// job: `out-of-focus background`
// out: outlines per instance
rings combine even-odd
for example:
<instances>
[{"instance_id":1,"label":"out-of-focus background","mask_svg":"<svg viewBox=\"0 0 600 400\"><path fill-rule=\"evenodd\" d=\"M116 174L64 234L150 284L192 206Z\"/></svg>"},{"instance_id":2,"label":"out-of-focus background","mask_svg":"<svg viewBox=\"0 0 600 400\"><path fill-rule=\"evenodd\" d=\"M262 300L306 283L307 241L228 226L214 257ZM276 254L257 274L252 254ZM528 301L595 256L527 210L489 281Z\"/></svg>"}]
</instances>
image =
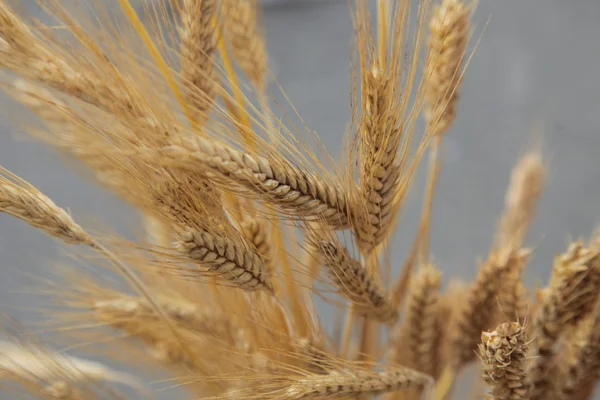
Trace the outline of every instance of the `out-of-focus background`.
<instances>
[{"instance_id":1,"label":"out-of-focus background","mask_svg":"<svg viewBox=\"0 0 600 400\"><path fill-rule=\"evenodd\" d=\"M527 271L527 281L531 286L547 281L554 254L563 251L570 238L589 237L600 221L600 81L597 67L600 60L600 2L596 0L563 1L559 0L480 0L474 18L475 36L471 49L480 38L464 79L457 121L444 142L444 167L434 208L431 246L434 260L447 277L459 276L471 279L476 271L476 259L486 256L504 199L504 194L512 165L529 147L541 144L548 166L547 184L537 217L527 243L534 247L533 260ZM279 82L308 126L317 132L334 156L341 151L342 139L349 122L349 59L353 32L347 0L267 0L264 12L272 68ZM0 121L0 164L26 179L70 211L83 225L99 228L107 227L126 233L136 232L139 217L132 209L110 194L87 181L49 149L20 135L8 124ZM68 261L68 254L52 240L25 224L6 215L0 215L0 301L11 308L16 318L25 318L36 301L27 293L18 293L31 279L26 275L49 269L55 262ZM393 260L399 268L411 242L419 215L425 175L422 168L403 212L402 223L393 243ZM33 7L34 0L21 0L22 6Z\"/></svg>"}]
</instances>

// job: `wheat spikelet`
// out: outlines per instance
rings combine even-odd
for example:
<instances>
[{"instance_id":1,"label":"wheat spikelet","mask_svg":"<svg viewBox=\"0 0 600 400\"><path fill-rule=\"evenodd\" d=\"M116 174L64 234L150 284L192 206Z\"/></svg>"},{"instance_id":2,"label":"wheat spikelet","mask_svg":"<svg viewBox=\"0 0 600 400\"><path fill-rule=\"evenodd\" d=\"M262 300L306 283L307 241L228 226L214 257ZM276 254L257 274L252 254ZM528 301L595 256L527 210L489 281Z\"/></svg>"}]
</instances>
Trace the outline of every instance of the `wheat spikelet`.
<instances>
[{"instance_id":1,"label":"wheat spikelet","mask_svg":"<svg viewBox=\"0 0 600 400\"><path fill-rule=\"evenodd\" d=\"M268 59L266 45L264 38L259 30L257 23L258 15L256 1L252 0L223 0L222 9L224 28L224 34L231 46L233 56L242 70L250 79L255 86L260 87L264 85Z\"/></svg>"},{"instance_id":2,"label":"wheat spikelet","mask_svg":"<svg viewBox=\"0 0 600 400\"><path fill-rule=\"evenodd\" d=\"M216 0L182 0L180 13L181 23L179 29L181 41L181 77L185 85L190 85L186 92L189 102L193 108L197 123L202 126L207 119L214 102L216 94L216 87L215 83L216 75L214 66L216 49L216 38L215 31L210 21L216 16Z\"/></svg>"},{"instance_id":3,"label":"wheat spikelet","mask_svg":"<svg viewBox=\"0 0 600 400\"><path fill-rule=\"evenodd\" d=\"M425 113L431 135L439 135L445 133L451 126L454 121L459 98L458 89L461 78L460 68L463 61L470 34L470 18L471 6L461 0L442 0L440 4L435 7L429 27L430 31L430 36L428 45L430 53L425 75L427 81L425 94L426 104L426 109Z\"/></svg>"},{"instance_id":4,"label":"wheat spikelet","mask_svg":"<svg viewBox=\"0 0 600 400\"><path fill-rule=\"evenodd\" d=\"M266 270L272 272L273 270L271 249L267 227L264 222L255 218L248 218L241 223L241 229L247 241L254 246L264 262Z\"/></svg>"},{"instance_id":5,"label":"wheat spikelet","mask_svg":"<svg viewBox=\"0 0 600 400\"><path fill-rule=\"evenodd\" d=\"M400 364L405 365L431 376L436 376L440 361L439 354L440 327L438 317L439 303L439 294L441 279L441 273L432 265L426 265L421 269L412 282L407 303L407 309L401 336L399 340L402 345L401 349L397 349L395 353L395 361Z\"/></svg>"},{"instance_id":6,"label":"wheat spikelet","mask_svg":"<svg viewBox=\"0 0 600 400\"><path fill-rule=\"evenodd\" d=\"M534 320L534 327L536 331L535 344L535 361L532 370L532 381L534 385L531 398L537 400L554 391L553 383L550 371L555 367L554 358L557 344L562 334L567 328L572 327L588 315L592 310L598 297L598 285L600 285L600 255L597 249L584 247L580 241L571 244L565 253L556 257L549 286L544 291L541 305Z\"/></svg>"},{"instance_id":7,"label":"wheat spikelet","mask_svg":"<svg viewBox=\"0 0 600 400\"><path fill-rule=\"evenodd\" d=\"M527 399L531 384L528 379L528 364L526 354L528 349L528 345L524 327L516 321L511 323L504 323L497 327L494 331L482 333L481 338L482 342L479 346L479 355L482 361L483 379L490 385L492 398L496 400L510 400Z\"/></svg>"},{"instance_id":8,"label":"wheat spikelet","mask_svg":"<svg viewBox=\"0 0 600 400\"><path fill-rule=\"evenodd\" d=\"M364 266L359 262L351 258L347 250L335 239L325 240L316 240L315 245L323 259L324 265L331 279L340 292L353 303L356 312L383 322L393 323L398 317L398 311L394 308L388 295Z\"/></svg>"},{"instance_id":9,"label":"wheat spikelet","mask_svg":"<svg viewBox=\"0 0 600 400\"><path fill-rule=\"evenodd\" d=\"M260 256L254 252L250 246L239 238L239 240L205 231L188 231L183 233L177 245L177 249L188 258L204 266L208 267L209 271L217 273L221 277L241 288L250 291L263 289L272 292L273 287L265 269L264 264Z\"/></svg>"},{"instance_id":10,"label":"wheat spikelet","mask_svg":"<svg viewBox=\"0 0 600 400\"><path fill-rule=\"evenodd\" d=\"M67 243L93 245L93 240L71 217L65 210L59 207L50 199L30 185L11 174L2 168L0 179L0 211L9 214L26 222L33 226L42 230L49 235L60 239Z\"/></svg>"}]
</instances>

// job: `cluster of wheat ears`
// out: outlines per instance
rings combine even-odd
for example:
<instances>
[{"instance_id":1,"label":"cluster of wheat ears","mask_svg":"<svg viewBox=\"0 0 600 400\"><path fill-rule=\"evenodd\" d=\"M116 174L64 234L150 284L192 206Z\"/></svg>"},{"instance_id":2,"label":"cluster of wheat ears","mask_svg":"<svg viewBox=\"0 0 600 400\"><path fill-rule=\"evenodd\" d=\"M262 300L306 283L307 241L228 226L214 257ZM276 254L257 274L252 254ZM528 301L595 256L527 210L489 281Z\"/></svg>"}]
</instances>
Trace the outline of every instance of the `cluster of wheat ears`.
<instances>
[{"instance_id":1,"label":"cluster of wheat ears","mask_svg":"<svg viewBox=\"0 0 600 400\"><path fill-rule=\"evenodd\" d=\"M128 0L119 0L122 19L116 19L99 4L92 14L54 0L40 1L50 21L46 25L0 0L0 60L4 90L39 118L16 120L30 134L84 164L93 179L140 209L146 233L135 242L84 229L63 209L28 183L3 169L0 178L0 209L75 247L89 266L60 269L58 282L43 282L52 301L46 331L66 334L68 343L144 372L150 365L163 366L191 398L242 399L383 398L387 399L448 398L460 371L476 362L492 399L589 399L600 370L600 314L596 311L600 282L600 239L573 242L555 261L549 286L528 297L521 278L531 252L522 245L543 187L544 165L538 150L527 153L514 168L492 247L472 283L453 283L442 293L440 272L430 259L428 240L432 203L441 164L438 153L456 115L460 84L470 53L472 3L461 0L422 1L411 9L411 0L380 1L373 17L364 0L357 0L352 8L355 39L351 86L351 129L342 161L329 156L314 134L302 135L269 91L266 47L258 6L249 0L178 0L148 6L143 21ZM48 399L119 399L133 388L141 396L153 397L151 386L105 365L52 350L6 318L8 339L0 344L0 382L12 394ZM419 163L428 154L428 175L421 220L410 254L402 261L390 255L388 243ZM346 319L335 333L324 331L314 301L318 294ZM396 284L388 285L393 265L403 267Z\"/></svg>"}]
</instances>

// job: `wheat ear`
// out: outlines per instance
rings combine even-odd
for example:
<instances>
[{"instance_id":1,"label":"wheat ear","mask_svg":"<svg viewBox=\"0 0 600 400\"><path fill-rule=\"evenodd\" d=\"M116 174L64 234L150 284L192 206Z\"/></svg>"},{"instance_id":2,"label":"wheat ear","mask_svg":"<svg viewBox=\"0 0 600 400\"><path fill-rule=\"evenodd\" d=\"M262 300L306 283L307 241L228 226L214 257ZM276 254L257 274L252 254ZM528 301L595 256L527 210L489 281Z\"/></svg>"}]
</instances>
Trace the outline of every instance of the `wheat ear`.
<instances>
[{"instance_id":1,"label":"wheat ear","mask_svg":"<svg viewBox=\"0 0 600 400\"><path fill-rule=\"evenodd\" d=\"M230 146L215 141L199 138L186 148L177 146L141 151L135 155L156 162L158 155L159 162L176 167L201 172L210 173L210 180L230 190L243 189L244 193L279 207L285 211L308 220L315 220L325 222L336 228L346 228L350 217L348 199L341 185L303 171L278 156L265 158L252 153L240 151Z\"/></svg>"},{"instance_id":2,"label":"wheat ear","mask_svg":"<svg viewBox=\"0 0 600 400\"><path fill-rule=\"evenodd\" d=\"M314 240L314 244L318 252L323 258L324 265L333 283L343 295L351 301L357 313L384 322L393 323L398 317L398 310L393 307L390 297L376 281L374 276L358 261L352 259L347 250L334 237L327 240Z\"/></svg>"},{"instance_id":3,"label":"wheat ear","mask_svg":"<svg viewBox=\"0 0 600 400\"><path fill-rule=\"evenodd\" d=\"M107 80L98 79L93 70L89 69L84 73L79 73L69 64L65 58L53 51L43 42L37 38L6 3L1 3L0 8L0 36L4 41L5 45L0 53L0 65L13 70L22 76L48 85L81 100L98 106L107 110L114 110L116 106L125 105L124 109L139 110L139 106L122 91L122 87L111 87Z\"/></svg>"},{"instance_id":4,"label":"wheat ear","mask_svg":"<svg viewBox=\"0 0 600 400\"><path fill-rule=\"evenodd\" d=\"M42 119L50 132L41 135L41 140L50 145L62 151L66 151L92 168L95 176L99 182L119 192L127 198L131 182L115 165L114 160L103 151L107 143L101 138L96 137L85 129L86 124L74 110L59 99L49 90L38 84L35 84L24 79L18 78L13 83L15 90L11 90L11 94L19 101Z\"/></svg>"},{"instance_id":5,"label":"wheat ear","mask_svg":"<svg viewBox=\"0 0 600 400\"><path fill-rule=\"evenodd\" d=\"M73 28L71 32L89 52L89 57L84 57L77 51L65 52L49 44L57 41L51 32L40 30L32 32L6 4L2 3L0 7L0 36L6 44L0 54L0 66L11 70L23 77L46 85L62 93L114 115L119 121L131 129L136 141L141 141L147 144L159 142L165 144L167 138L172 138L176 131L173 125L165 121L165 114L157 115L133 80L120 72L104 52L83 30ZM63 22L67 27L78 26L59 5L55 4L61 19L66 18Z\"/></svg>"},{"instance_id":6,"label":"wheat ear","mask_svg":"<svg viewBox=\"0 0 600 400\"><path fill-rule=\"evenodd\" d=\"M182 234L176 248L188 258L208 268L210 272L216 273L221 277L231 282L236 286L248 291L259 290L266 290L273 293L273 286L268 276L261 258L250 245L240 238L236 238L207 231L195 230L189 230Z\"/></svg>"},{"instance_id":7,"label":"wheat ear","mask_svg":"<svg viewBox=\"0 0 600 400\"><path fill-rule=\"evenodd\" d=\"M11 215L22 220L52 236L71 244L78 244L93 245L93 240L72 218L65 210L57 206L53 201L33 187L5 170L0 170L0 211Z\"/></svg>"},{"instance_id":8,"label":"wheat ear","mask_svg":"<svg viewBox=\"0 0 600 400\"><path fill-rule=\"evenodd\" d=\"M136 290L147 299L177 339L177 334L172 322L164 311L155 301L153 297L148 291L144 283L128 265L124 263L106 247L94 239L67 214L65 210L57 206L48 198L28 183L0 167L0 206L0 210L25 221L39 229L70 244L85 244L106 258L119 272L123 274Z\"/></svg>"},{"instance_id":9,"label":"wheat ear","mask_svg":"<svg viewBox=\"0 0 600 400\"><path fill-rule=\"evenodd\" d=\"M531 400L539 400L554 391L554 383L550 371L557 366L554 364L555 347L564 331L577 323L591 313L598 297L598 288L600 284L600 253L598 249L584 247L580 241L571 244L565 253L556 257L549 286L544 289L542 303L534 321L534 327L536 331L534 353L535 357L532 369L532 381L534 386L531 396Z\"/></svg>"},{"instance_id":10,"label":"wheat ear","mask_svg":"<svg viewBox=\"0 0 600 400\"><path fill-rule=\"evenodd\" d=\"M424 73L425 89L425 116L428 134L433 136L430 144L429 167L426 189L419 229L418 233L413 245L413 254L419 251L421 258L427 259L429 255L429 241L431 217L436 188L442 166L440 156L443 134L449 130L454 121L459 99L458 93L460 84L461 68L470 36L471 23L470 18L470 7L464 0L442 0L440 4L433 9L433 14L429 22L428 57Z\"/></svg>"},{"instance_id":11,"label":"wheat ear","mask_svg":"<svg viewBox=\"0 0 600 400\"><path fill-rule=\"evenodd\" d=\"M431 376L436 376L440 364L439 345L441 330L438 317L439 307L438 303L441 280L441 273L432 265L427 265L422 268L412 281L408 299L406 315L401 331L400 342L401 347L396 352L395 361Z\"/></svg>"},{"instance_id":12,"label":"wheat ear","mask_svg":"<svg viewBox=\"0 0 600 400\"><path fill-rule=\"evenodd\" d=\"M557 398L561 400L583 399L588 397L581 396L581 391L590 385L594 385L600 373L600 319L597 310L592 316L578 325L576 333L573 338L570 338L571 344L575 349L575 354L571 357L564 359L565 364L563 370L564 377L560 385Z\"/></svg>"},{"instance_id":13,"label":"wheat ear","mask_svg":"<svg viewBox=\"0 0 600 400\"><path fill-rule=\"evenodd\" d=\"M370 250L381 242L388 232L394 209L394 199L398 188L400 175L402 171L396 160L397 155L402 136L402 130L398 125L399 106L394 96L397 94L392 86L395 82L389 79L380 66L376 65L366 73L364 88L365 109L364 126L361 136L363 142L362 146L360 183L362 196L367 207L368 218L358 231L361 247L366 251Z\"/></svg>"},{"instance_id":14,"label":"wheat ear","mask_svg":"<svg viewBox=\"0 0 600 400\"><path fill-rule=\"evenodd\" d=\"M0 375L3 379L34 380L50 384L65 378L70 382L103 381L121 383L138 390L143 390L143 385L131 376L120 371L116 371L96 362L60 354L50 350L37 347L33 344L29 343L21 345L9 342L0 342Z\"/></svg>"},{"instance_id":15,"label":"wheat ear","mask_svg":"<svg viewBox=\"0 0 600 400\"><path fill-rule=\"evenodd\" d=\"M309 375L291 382L290 386L283 391L284 395L275 398L286 399L332 399L337 398L360 397L368 395L377 395L412 388L427 388L433 384L431 377L407 368L396 367L388 367L381 372L363 371L349 371L345 373L341 371L330 371L325 375Z\"/></svg>"},{"instance_id":16,"label":"wheat ear","mask_svg":"<svg viewBox=\"0 0 600 400\"><path fill-rule=\"evenodd\" d=\"M242 70L250 79L256 87L262 87L264 83L268 59L265 39L264 38L258 27L258 13L257 6L253 0L224 0L222 10L224 25L224 34L231 46L233 56Z\"/></svg>"},{"instance_id":17,"label":"wheat ear","mask_svg":"<svg viewBox=\"0 0 600 400\"><path fill-rule=\"evenodd\" d=\"M426 104L425 115L429 126L428 130L433 135L439 135L449 130L455 119L459 97L458 90L461 78L461 67L470 35L470 18L471 6L461 0L442 0L440 4L435 8L429 25L430 35L428 46L429 50L429 60L425 71L426 83L425 96Z\"/></svg>"},{"instance_id":18,"label":"wheat ear","mask_svg":"<svg viewBox=\"0 0 600 400\"><path fill-rule=\"evenodd\" d=\"M516 322L504 323L497 327L494 331L482 333L479 348L479 355L482 362L483 378L490 387L493 400L511 400L528 399L528 395L531 385L528 378L528 363L527 356L528 344L524 326Z\"/></svg>"},{"instance_id":19,"label":"wheat ear","mask_svg":"<svg viewBox=\"0 0 600 400\"><path fill-rule=\"evenodd\" d=\"M179 27L181 42L181 77L186 87L186 93L188 101L196 118L196 122L201 126L205 123L213 106L217 92L215 67L216 43L217 39L211 21L216 16L216 0L181 0L180 11L181 23Z\"/></svg>"},{"instance_id":20,"label":"wheat ear","mask_svg":"<svg viewBox=\"0 0 600 400\"><path fill-rule=\"evenodd\" d=\"M474 360L478 342L477 336L484 330L489 329L489 325L492 321L497 308L497 297L506 267L506 259L498 253L490 253L488 258L480 268L477 275L468 292L464 307L457 316L457 325L454 333L453 346L453 363L456 368Z\"/></svg>"},{"instance_id":21,"label":"wheat ear","mask_svg":"<svg viewBox=\"0 0 600 400\"><path fill-rule=\"evenodd\" d=\"M84 400L85 398L83 393L78 389L73 387L67 383L63 381L53 383L45 388L44 389L44 395L49 397L50 399L71 400Z\"/></svg>"},{"instance_id":22,"label":"wheat ear","mask_svg":"<svg viewBox=\"0 0 600 400\"><path fill-rule=\"evenodd\" d=\"M518 161L512 171L509 186L505 198L505 208L499 224L497 242L497 247L518 247L522 242L533 219L539 200L541 196L544 182L545 170L541 154L536 151L528 153Z\"/></svg>"}]
</instances>

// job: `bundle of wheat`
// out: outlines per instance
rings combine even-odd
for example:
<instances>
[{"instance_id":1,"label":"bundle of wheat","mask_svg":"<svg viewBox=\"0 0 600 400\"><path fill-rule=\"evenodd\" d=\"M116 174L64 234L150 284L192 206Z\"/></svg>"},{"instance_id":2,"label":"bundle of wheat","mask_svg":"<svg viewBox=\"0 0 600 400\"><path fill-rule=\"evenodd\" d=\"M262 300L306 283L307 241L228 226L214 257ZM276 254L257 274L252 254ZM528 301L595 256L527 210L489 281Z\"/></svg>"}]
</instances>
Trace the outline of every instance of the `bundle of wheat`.
<instances>
[{"instance_id":1,"label":"bundle of wheat","mask_svg":"<svg viewBox=\"0 0 600 400\"><path fill-rule=\"evenodd\" d=\"M541 193L545 174L543 159L536 150L525 155L514 168L494 243L473 282L441 290L441 273L429 258L429 235L432 204L441 164L438 153L458 111L460 84L467 63L473 5L462 0L420 1L418 9L411 9L411 0L379 1L376 18L371 17L366 0L356 0L354 7L355 47L352 136L346 165L334 165L319 146L307 147L272 110L267 88L268 60L259 7L251 0L175 0L173 20L162 2L149 7L151 23L144 25L128 0L118 0L127 23L117 22L98 10L93 19L62 6L58 0L42 2L61 31L27 17L0 0L0 65L6 72L2 89L40 118L45 127L32 132L42 141L78 159L91 170L96 181L142 211L148 237L133 242L90 233L44 194L5 169L0 174L0 210L102 259L94 273L70 270L63 277L69 284L52 286L51 296L60 306L50 318L71 341L107 344L96 350L140 368L152 362L171 371L192 398L241 399L385 398L389 399L448 398L459 371L478 359L492 399L589 399L600 370L598 295L600 284L600 241L574 242L556 259L550 283L536 299L527 297L522 277L531 252L522 245ZM0 380L16 392L47 399L126 398L111 387L123 383L150 397L133 378L92 362L61 355L29 340L0 347ZM419 230L397 284L388 286L381 276L389 264L388 244L417 167L429 150L429 173ZM323 330L313 297L324 294L345 317L345 325L336 337ZM120 274L131 290L102 277L101 268ZM423 132L418 132L416 121L422 113L426 123Z\"/></svg>"}]
</instances>

